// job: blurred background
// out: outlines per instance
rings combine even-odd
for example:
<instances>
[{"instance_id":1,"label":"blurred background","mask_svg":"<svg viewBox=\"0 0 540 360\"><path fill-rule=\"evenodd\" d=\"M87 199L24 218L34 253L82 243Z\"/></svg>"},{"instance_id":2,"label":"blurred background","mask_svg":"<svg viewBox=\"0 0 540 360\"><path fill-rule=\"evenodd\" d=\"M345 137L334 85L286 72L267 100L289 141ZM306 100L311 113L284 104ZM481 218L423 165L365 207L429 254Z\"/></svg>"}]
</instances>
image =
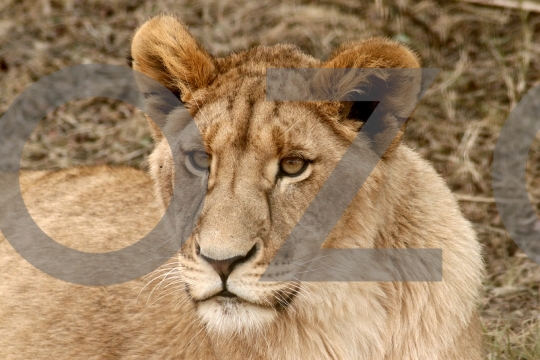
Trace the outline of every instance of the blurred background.
<instances>
[{"instance_id":1,"label":"blurred background","mask_svg":"<svg viewBox=\"0 0 540 360\"><path fill-rule=\"evenodd\" d=\"M352 0L317 1L223 0L159 0L155 1L121 0L113 2L98 0L0 0L0 116L25 88L42 77L67 66L91 63L126 65L131 35L138 26L152 15L165 12L175 14L186 23L193 34L211 53L218 55L260 44L293 43L315 57L324 58L341 42L377 35L383 35L405 43L420 55L424 67L443 68L434 84L420 102L407 127L405 142L431 161L455 193L465 214L473 224L484 247L488 272L481 308L488 359L540 359L539 266L528 259L508 236L497 212L491 186L491 163L498 134L510 111L527 91L540 83L540 4L532 1L506 0L464 0L448 1L376 0L371 2ZM146 169L145 158L153 147L142 113L125 103L98 98L75 101L58 108L42 121L27 144L21 164L28 169L52 169L78 165L123 164ZM530 149L527 172L528 191L534 204L540 204L540 142L537 138Z\"/></svg>"}]
</instances>

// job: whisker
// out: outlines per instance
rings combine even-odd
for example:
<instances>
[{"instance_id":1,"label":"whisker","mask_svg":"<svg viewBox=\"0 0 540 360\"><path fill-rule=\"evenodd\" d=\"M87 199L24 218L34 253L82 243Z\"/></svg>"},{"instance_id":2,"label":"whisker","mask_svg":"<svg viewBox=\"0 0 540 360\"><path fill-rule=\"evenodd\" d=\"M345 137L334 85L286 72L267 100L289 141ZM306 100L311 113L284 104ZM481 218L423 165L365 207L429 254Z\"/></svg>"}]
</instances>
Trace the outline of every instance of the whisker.
<instances>
[{"instance_id":1,"label":"whisker","mask_svg":"<svg viewBox=\"0 0 540 360\"><path fill-rule=\"evenodd\" d=\"M158 269L151 273L150 275L155 275L152 279L147 282L139 292L136 299L136 303L138 301L139 297L144 289L148 286L153 282L163 276L165 276L163 274L159 275L157 275L155 274L158 273L158 274L167 271L171 270L167 268L164 267L168 265L169 264L162 265L163 269Z\"/></svg>"},{"instance_id":2,"label":"whisker","mask_svg":"<svg viewBox=\"0 0 540 360\"><path fill-rule=\"evenodd\" d=\"M178 356L180 358L181 356L188 347L195 337L202 331L206 329L206 325L201 321L202 325L203 325L199 331L190 339L184 348L180 353ZM201 316L198 316L198 320L201 320L200 317ZM193 321L190 325L194 323Z\"/></svg>"},{"instance_id":3,"label":"whisker","mask_svg":"<svg viewBox=\"0 0 540 360\"><path fill-rule=\"evenodd\" d=\"M155 304L157 302L163 298L179 290L180 289L173 288L172 290L167 292L159 297L153 302L145 307L145 310L149 308Z\"/></svg>"},{"instance_id":4,"label":"whisker","mask_svg":"<svg viewBox=\"0 0 540 360\"><path fill-rule=\"evenodd\" d=\"M163 275L159 275L162 276L163 276L163 278L159 284L158 283L157 287L154 287L150 294L148 298L147 303L148 305L148 302L155 290L159 288L164 281L166 280L168 275L176 269L171 269L169 272Z\"/></svg>"}]
</instances>

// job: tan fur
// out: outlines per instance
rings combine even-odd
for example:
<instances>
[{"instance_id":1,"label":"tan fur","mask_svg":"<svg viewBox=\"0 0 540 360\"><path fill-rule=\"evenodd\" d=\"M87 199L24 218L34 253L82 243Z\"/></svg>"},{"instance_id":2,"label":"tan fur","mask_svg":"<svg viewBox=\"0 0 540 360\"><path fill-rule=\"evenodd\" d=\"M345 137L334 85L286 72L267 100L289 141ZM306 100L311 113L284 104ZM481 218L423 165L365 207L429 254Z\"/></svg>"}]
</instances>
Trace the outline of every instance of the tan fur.
<instances>
[{"instance_id":1,"label":"tan fur","mask_svg":"<svg viewBox=\"0 0 540 360\"><path fill-rule=\"evenodd\" d=\"M65 283L45 275L28 264L0 236L0 359L325 359L406 360L427 359L481 359L481 334L476 307L483 271L480 249L470 224L464 219L452 194L432 167L409 148L395 140L322 246L342 248L443 248L443 282L257 282L258 278L333 169L356 134L359 122L343 118L352 104L335 102L294 103L265 101L265 69L271 67L337 68L354 67L420 67L416 56L403 45L379 37L342 46L324 63L288 45L256 48L217 59L209 55L174 17L164 16L151 19L138 30L132 43L133 68L155 78L180 96L195 119L207 152L213 155L207 195L198 225L173 263L168 265L174 274L170 288L156 290L154 297L165 296L151 306L135 299L150 277L110 287L86 287ZM173 170L170 148L154 124L156 148L149 160L151 178L138 170L104 167L71 169L53 173L23 173L21 184L27 206L38 224L51 236L70 247L88 251L107 251L120 248L143 236L156 224L171 195ZM241 298L208 297L221 291L219 276L200 254L219 260L245 254L256 244L257 254L231 272L226 285ZM406 111L407 97L418 95L420 84L418 78L405 87L388 93L388 116L383 120L392 125L394 114ZM279 159L294 153L313 160L304 174L296 178L276 177ZM172 140L180 134L181 113L172 109L164 119L155 119ZM137 211L129 211L135 204L139 204Z\"/></svg>"}]
</instances>

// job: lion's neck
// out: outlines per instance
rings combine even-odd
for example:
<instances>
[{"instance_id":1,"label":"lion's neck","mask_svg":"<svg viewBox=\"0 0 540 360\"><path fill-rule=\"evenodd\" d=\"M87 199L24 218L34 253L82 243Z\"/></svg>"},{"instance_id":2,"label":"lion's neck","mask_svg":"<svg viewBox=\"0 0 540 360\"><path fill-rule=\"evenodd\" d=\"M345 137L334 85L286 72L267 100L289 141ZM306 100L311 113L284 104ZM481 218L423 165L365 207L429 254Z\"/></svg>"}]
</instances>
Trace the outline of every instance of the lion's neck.
<instances>
[{"instance_id":1,"label":"lion's neck","mask_svg":"<svg viewBox=\"0 0 540 360\"><path fill-rule=\"evenodd\" d=\"M309 283L305 285L305 296L300 296L286 312L273 324L263 331L246 334L207 334L217 359L304 359L307 353L312 359L369 359L381 357L384 345L387 341L386 316L381 300L386 296L378 286L371 283ZM378 318L382 321L374 321L374 317ZM351 293L357 294L351 299ZM319 353L319 357L312 356Z\"/></svg>"}]
</instances>

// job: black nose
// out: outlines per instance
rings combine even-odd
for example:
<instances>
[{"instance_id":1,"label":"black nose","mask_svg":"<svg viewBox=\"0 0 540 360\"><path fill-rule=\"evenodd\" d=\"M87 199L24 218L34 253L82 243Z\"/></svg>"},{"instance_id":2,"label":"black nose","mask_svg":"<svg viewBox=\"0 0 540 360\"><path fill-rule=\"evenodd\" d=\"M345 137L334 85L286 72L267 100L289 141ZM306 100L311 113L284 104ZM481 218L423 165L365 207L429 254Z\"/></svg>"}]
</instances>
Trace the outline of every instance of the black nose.
<instances>
[{"instance_id":1,"label":"black nose","mask_svg":"<svg viewBox=\"0 0 540 360\"><path fill-rule=\"evenodd\" d=\"M218 274L224 283L226 283L227 278L236 266L247 261L254 256L257 251L258 250L255 244L246 255L235 256L227 259L220 260L216 260L207 256L200 254L201 258L210 264Z\"/></svg>"}]
</instances>

